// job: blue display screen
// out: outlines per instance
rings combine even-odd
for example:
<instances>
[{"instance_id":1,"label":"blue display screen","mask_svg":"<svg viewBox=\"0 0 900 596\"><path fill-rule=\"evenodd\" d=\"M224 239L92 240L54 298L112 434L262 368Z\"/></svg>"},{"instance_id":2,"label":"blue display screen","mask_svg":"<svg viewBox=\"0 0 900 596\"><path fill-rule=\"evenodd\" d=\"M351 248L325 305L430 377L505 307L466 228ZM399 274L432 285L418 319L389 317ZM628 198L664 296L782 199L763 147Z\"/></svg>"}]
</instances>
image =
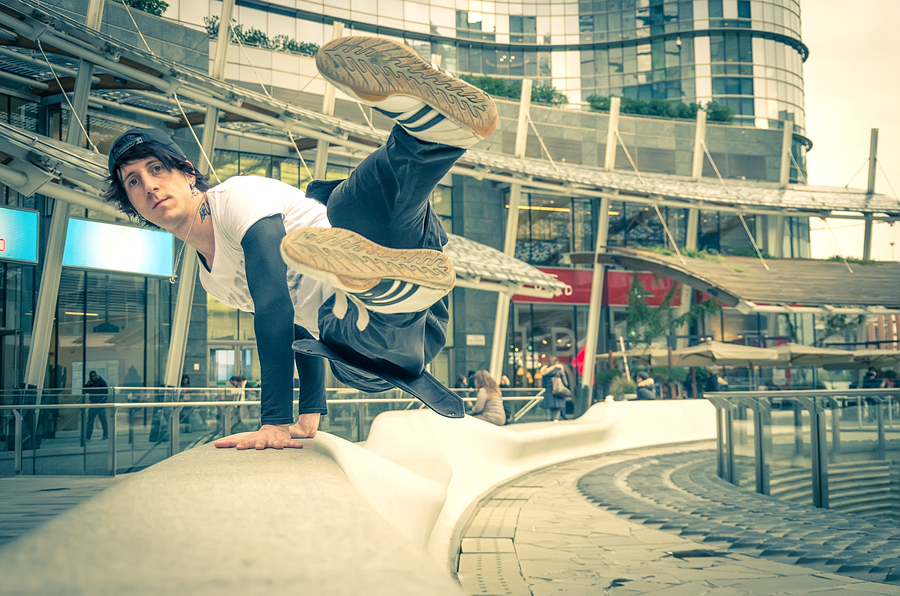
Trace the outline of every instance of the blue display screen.
<instances>
[{"instance_id":1,"label":"blue display screen","mask_svg":"<svg viewBox=\"0 0 900 596\"><path fill-rule=\"evenodd\" d=\"M171 276L173 271L174 238L170 233L78 219L69 219L62 265L72 267L116 271L152 276Z\"/></svg>"},{"instance_id":2,"label":"blue display screen","mask_svg":"<svg viewBox=\"0 0 900 596\"><path fill-rule=\"evenodd\" d=\"M22 261L36 263L38 259L38 238L39 216L38 212L6 208L0 208L0 259Z\"/></svg>"}]
</instances>

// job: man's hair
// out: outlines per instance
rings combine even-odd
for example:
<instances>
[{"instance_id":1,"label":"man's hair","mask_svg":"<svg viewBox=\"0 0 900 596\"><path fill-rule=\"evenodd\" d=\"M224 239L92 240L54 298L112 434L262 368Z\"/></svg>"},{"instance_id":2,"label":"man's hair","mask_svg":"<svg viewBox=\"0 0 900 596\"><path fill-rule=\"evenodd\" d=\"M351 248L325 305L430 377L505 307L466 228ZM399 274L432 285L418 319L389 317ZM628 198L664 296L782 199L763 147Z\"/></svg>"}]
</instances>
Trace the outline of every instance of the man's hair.
<instances>
[{"instance_id":1,"label":"man's hair","mask_svg":"<svg viewBox=\"0 0 900 596\"><path fill-rule=\"evenodd\" d=\"M136 145L126 151L119 157L106 180L109 185L106 191L101 195L104 200L114 205L133 220L138 220L143 226L156 227L138 214L128 199L126 192L118 172L124 165L151 157L159 159L168 171L178 170L195 178L195 187L203 193L211 187L208 181L208 177L196 170L186 157L167 147L155 142L144 142Z\"/></svg>"},{"instance_id":2,"label":"man's hair","mask_svg":"<svg viewBox=\"0 0 900 596\"><path fill-rule=\"evenodd\" d=\"M649 376L646 372L642 371L641 371L637 373L636 378L639 380L645 380L649 378Z\"/></svg>"}]
</instances>

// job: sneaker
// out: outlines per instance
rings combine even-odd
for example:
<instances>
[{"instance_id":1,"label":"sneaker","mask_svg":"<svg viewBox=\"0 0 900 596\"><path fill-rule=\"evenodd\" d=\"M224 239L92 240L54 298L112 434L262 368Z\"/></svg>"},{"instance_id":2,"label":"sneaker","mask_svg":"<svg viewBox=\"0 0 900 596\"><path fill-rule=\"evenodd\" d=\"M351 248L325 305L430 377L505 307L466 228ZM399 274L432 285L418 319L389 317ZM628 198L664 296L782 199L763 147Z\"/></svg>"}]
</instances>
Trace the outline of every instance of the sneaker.
<instances>
[{"instance_id":1,"label":"sneaker","mask_svg":"<svg viewBox=\"0 0 900 596\"><path fill-rule=\"evenodd\" d=\"M333 40L321 48L316 57L317 68L324 78L352 98L372 107L397 122L412 135L421 140L463 148L469 148L490 135L496 127L498 119L496 105L487 93L432 66L407 46L388 39L358 36L350 36Z\"/></svg>"},{"instance_id":2,"label":"sneaker","mask_svg":"<svg viewBox=\"0 0 900 596\"><path fill-rule=\"evenodd\" d=\"M450 292L455 283L456 273L450 258L442 252L428 249L392 249L381 246L351 231L338 228L304 228L288 233L281 243L281 253L284 260L292 269L328 284L335 290L336 296L333 314L343 320L348 308L348 300L356 305L358 311L357 328L361 331L367 327L369 320L368 311L391 314L420 312L429 308Z\"/></svg>"}]
</instances>

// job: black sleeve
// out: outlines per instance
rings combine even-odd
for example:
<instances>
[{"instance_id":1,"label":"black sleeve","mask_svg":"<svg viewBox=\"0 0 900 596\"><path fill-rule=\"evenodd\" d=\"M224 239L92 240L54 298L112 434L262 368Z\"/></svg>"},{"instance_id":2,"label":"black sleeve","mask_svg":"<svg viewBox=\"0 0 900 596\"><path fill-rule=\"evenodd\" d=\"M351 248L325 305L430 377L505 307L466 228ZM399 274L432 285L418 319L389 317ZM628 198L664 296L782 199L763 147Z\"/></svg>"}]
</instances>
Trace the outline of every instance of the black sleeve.
<instances>
[{"instance_id":1,"label":"black sleeve","mask_svg":"<svg viewBox=\"0 0 900 596\"><path fill-rule=\"evenodd\" d=\"M275 215L260 220L250 227L241 242L244 252L247 283L255 307L254 324L261 371L261 424L292 424L293 370L294 363L292 345L294 335L293 318L294 311L287 285L287 267L280 254L280 244L285 235L285 229L280 215Z\"/></svg>"}]
</instances>

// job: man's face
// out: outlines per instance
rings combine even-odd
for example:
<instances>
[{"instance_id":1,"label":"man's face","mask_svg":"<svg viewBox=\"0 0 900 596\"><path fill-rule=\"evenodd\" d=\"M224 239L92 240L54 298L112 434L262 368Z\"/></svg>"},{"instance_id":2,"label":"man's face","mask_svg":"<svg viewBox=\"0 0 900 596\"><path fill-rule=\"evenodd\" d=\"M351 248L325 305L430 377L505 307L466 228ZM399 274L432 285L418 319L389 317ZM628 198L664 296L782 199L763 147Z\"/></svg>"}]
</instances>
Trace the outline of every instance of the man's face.
<instances>
[{"instance_id":1,"label":"man's face","mask_svg":"<svg viewBox=\"0 0 900 596\"><path fill-rule=\"evenodd\" d=\"M92 371L89 375L89 380L93 381L96 380L97 376L97 374L93 372Z\"/></svg>"},{"instance_id":2,"label":"man's face","mask_svg":"<svg viewBox=\"0 0 900 596\"><path fill-rule=\"evenodd\" d=\"M164 229L171 229L178 226L185 217L189 217L191 213L191 193L190 186L194 181L193 177L189 177L179 170L168 170L159 158L150 157L137 161L128 163L120 167L118 173L130 203L143 218Z\"/></svg>"}]
</instances>

